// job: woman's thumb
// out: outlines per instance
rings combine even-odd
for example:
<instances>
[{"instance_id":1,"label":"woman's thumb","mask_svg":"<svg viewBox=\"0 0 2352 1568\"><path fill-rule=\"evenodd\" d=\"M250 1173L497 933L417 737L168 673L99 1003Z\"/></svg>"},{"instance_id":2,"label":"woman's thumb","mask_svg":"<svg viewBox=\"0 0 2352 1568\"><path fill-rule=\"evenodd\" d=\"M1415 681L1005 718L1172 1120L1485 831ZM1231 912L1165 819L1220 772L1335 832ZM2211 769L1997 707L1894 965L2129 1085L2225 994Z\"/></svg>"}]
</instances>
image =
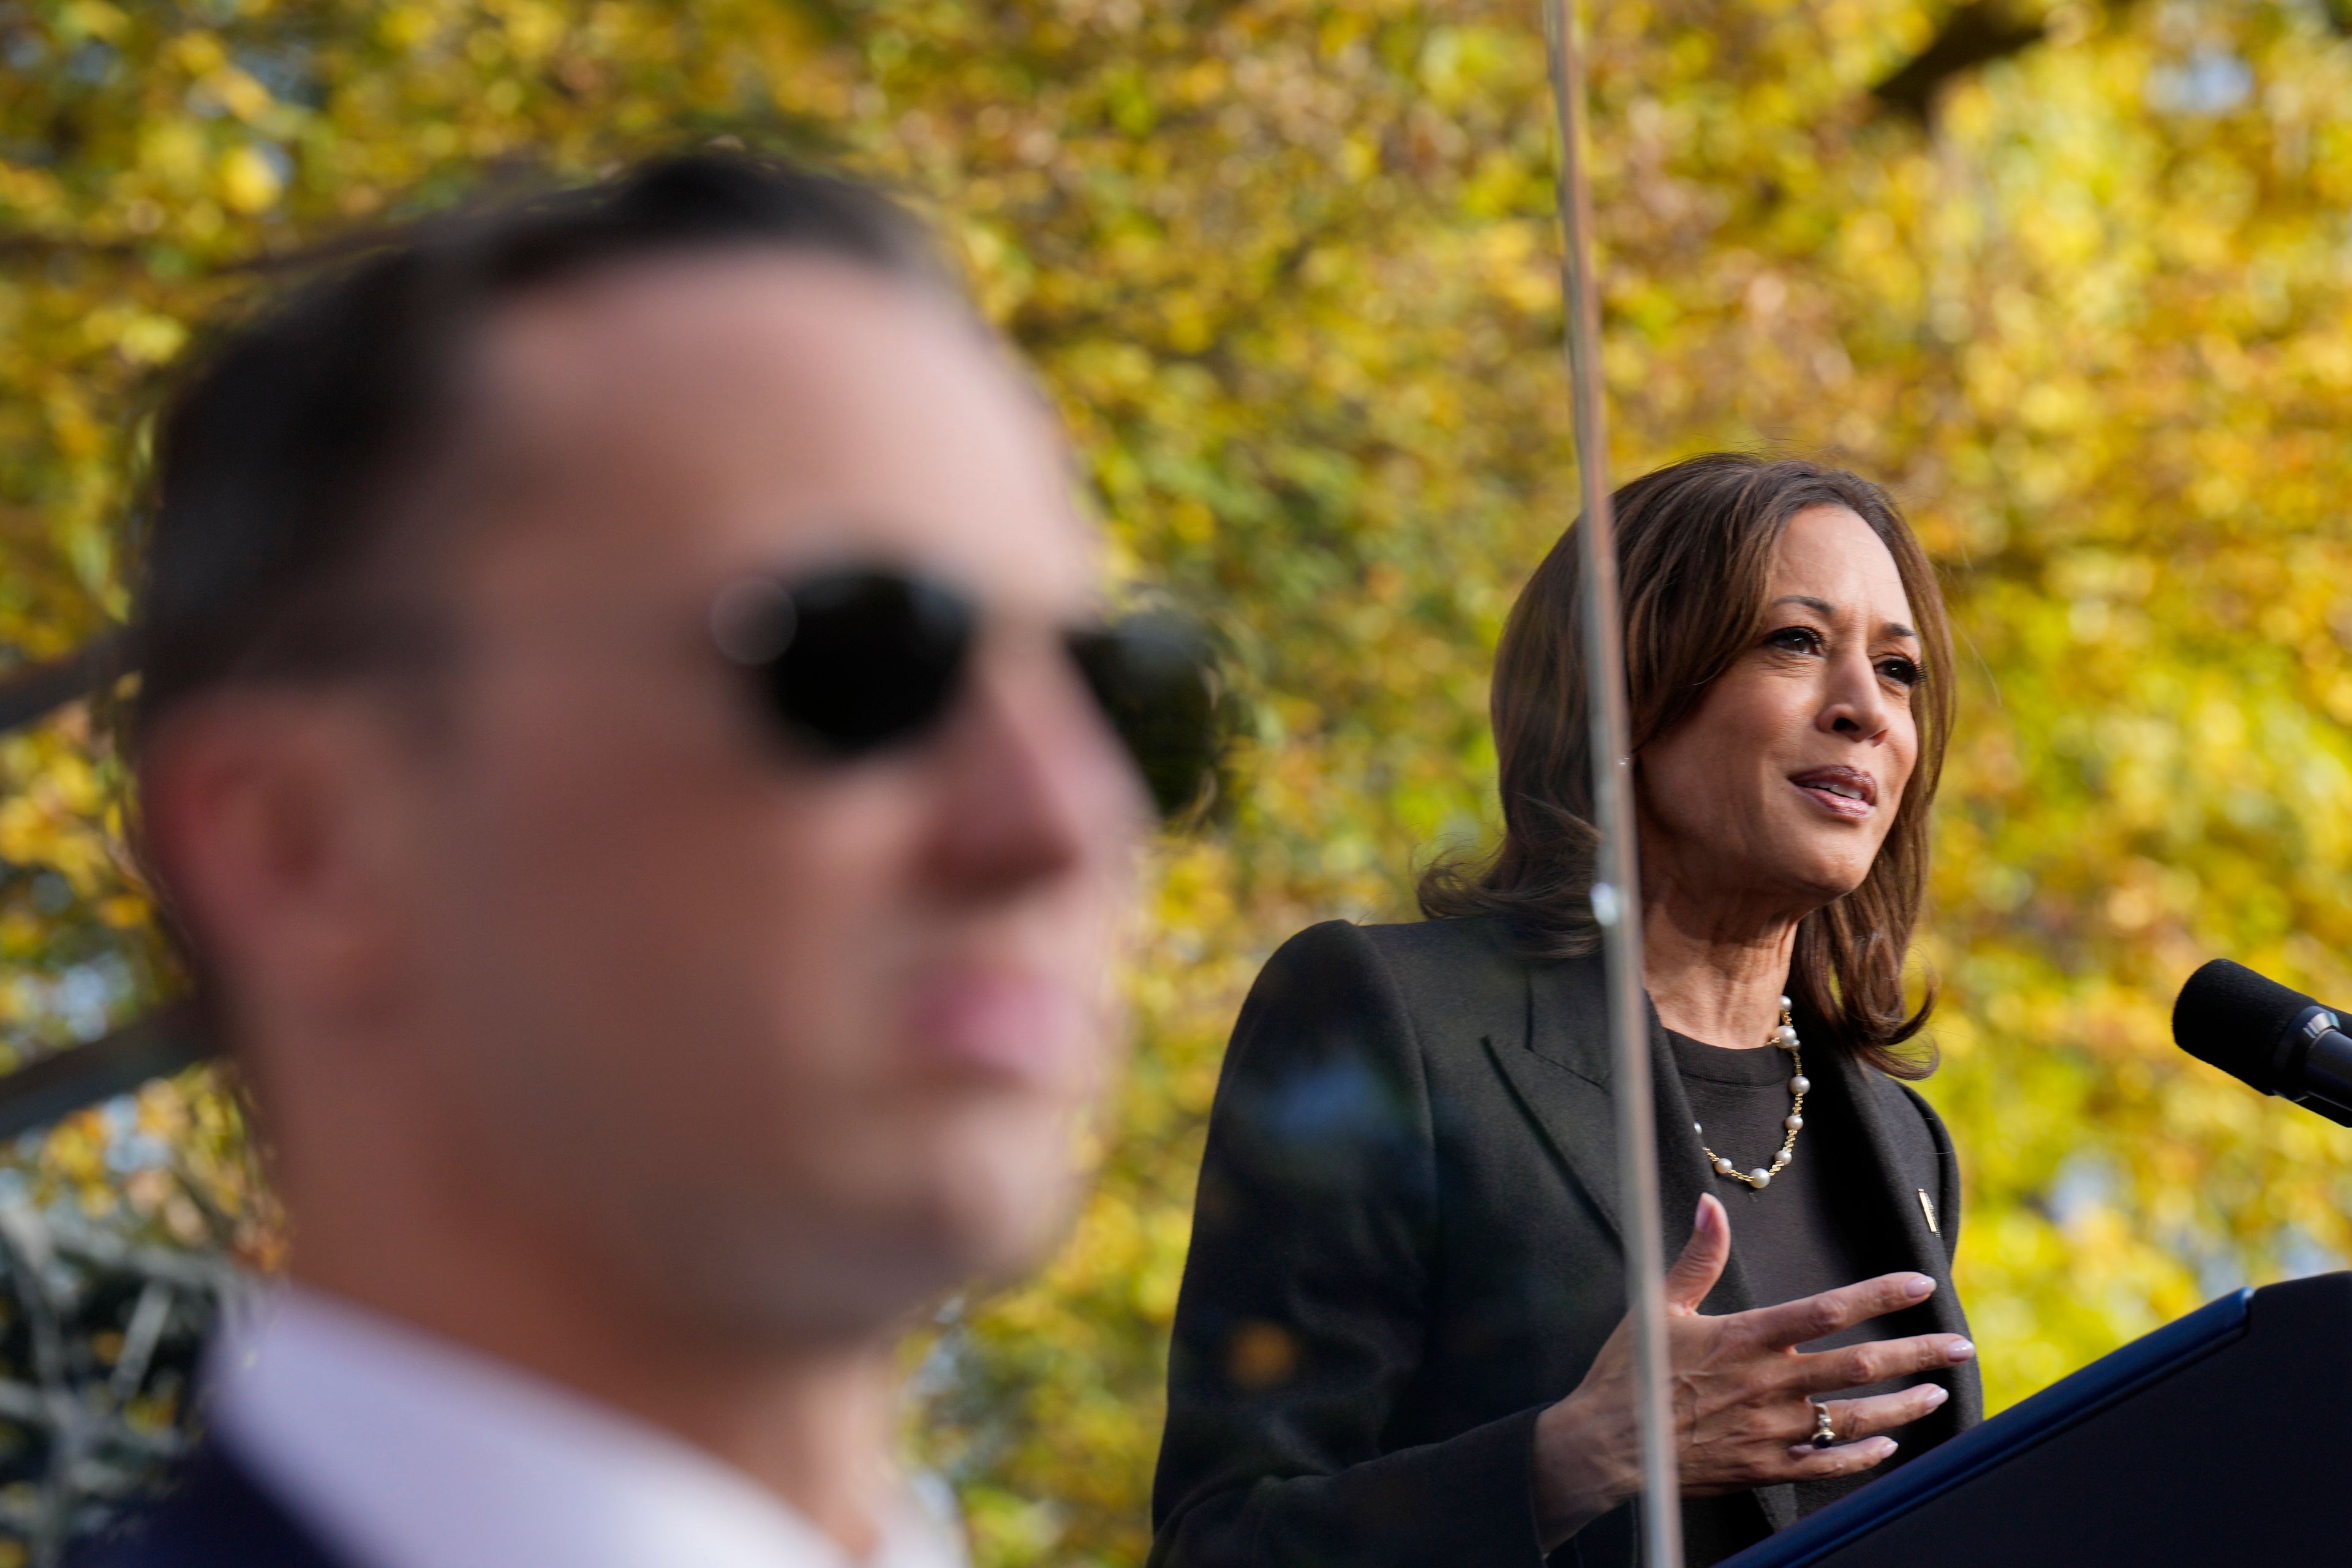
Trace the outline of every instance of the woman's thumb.
<instances>
[{"instance_id":1,"label":"woman's thumb","mask_svg":"<svg viewBox=\"0 0 2352 1568\"><path fill-rule=\"evenodd\" d=\"M1718 1199L1709 1194L1700 1198L1690 1238L1665 1275L1664 1294L1668 1306L1695 1310L1717 1283L1729 1257L1728 1217Z\"/></svg>"}]
</instances>

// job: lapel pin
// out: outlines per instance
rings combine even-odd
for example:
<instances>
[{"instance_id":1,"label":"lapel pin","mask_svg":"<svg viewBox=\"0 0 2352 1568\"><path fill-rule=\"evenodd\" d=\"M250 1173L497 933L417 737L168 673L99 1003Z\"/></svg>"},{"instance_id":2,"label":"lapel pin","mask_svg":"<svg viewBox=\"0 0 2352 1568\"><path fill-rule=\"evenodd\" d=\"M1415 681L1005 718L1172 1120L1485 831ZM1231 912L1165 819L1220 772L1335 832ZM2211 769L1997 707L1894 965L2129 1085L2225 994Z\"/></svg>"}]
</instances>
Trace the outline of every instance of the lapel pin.
<instances>
[{"instance_id":1,"label":"lapel pin","mask_svg":"<svg viewBox=\"0 0 2352 1568\"><path fill-rule=\"evenodd\" d=\"M1936 1209L1930 1197L1924 1189L1916 1189L1916 1195L1927 1226L1931 1233L1940 1234Z\"/></svg>"}]
</instances>

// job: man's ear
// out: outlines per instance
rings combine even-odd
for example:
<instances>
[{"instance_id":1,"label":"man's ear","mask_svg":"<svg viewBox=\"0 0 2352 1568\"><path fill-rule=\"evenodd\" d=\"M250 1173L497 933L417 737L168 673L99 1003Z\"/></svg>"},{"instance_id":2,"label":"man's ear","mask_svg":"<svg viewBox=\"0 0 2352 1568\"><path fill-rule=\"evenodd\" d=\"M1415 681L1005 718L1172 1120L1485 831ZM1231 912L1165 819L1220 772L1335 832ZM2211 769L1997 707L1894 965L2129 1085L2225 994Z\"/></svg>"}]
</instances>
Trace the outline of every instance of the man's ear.
<instances>
[{"instance_id":1,"label":"man's ear","mask_svg":"<svg viewBox=\"0 0 2352 1568\"><path fill-rule=\"evenodd\" d=\"M268 1010L280 1026L314 1026L338 1015L378 1007L396 991L400 921L409 900L402 872L415 864L400 786L410 763L383 721L356 698L298 690L234 689L196 698L165 719L145 747L140 769L143 823L149 851L198 953L233 1011Z\"/></svg>"}]
</instances>

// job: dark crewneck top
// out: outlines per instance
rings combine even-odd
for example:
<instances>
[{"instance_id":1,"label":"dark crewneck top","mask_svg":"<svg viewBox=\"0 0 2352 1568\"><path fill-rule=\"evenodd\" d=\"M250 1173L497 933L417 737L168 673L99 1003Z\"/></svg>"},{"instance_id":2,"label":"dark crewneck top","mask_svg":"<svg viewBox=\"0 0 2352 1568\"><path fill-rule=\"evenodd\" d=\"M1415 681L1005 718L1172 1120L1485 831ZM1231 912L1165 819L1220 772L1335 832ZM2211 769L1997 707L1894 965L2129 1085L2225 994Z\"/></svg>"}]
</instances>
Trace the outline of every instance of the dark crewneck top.
<instances>
[{"instance_id":1,"label":"dark crewneck top","mask_svg":"<svg viewBox=\"0 0 2352 1568\"><path fill-rule=\"evenodd\" d=\"M1870 1244L1882 1223L1854 1201L1885 1186L1884 1176L1871 1169L1858 1119L1843 1091L1841 1075L1810 1065L1805 1120L1790 1163L1763 1192L1709 1171L1706 1186L1723 1202L1729 1217L1733 1253L1758 1307L1786 1302L1900 1268ZM1769 1165L1786 1133L1782 1120L1790 1112L1790 1057L1775 1047L1729 1050L1667 1032L1693 1118L1704 1128L1702 1142L1744 1172ZM1799 1484L1796 1501L1800 1517L1829 1505L1906 1457L1899 1451L1896 1458L1854 1479ZM1889 1336L1882 1318L1866 1321L1801 1348L1822 1350ZM1831 1399L1894 1391L1916 1380L1905 1379L1822 1396Z\"/></svg>"}]
</instances>

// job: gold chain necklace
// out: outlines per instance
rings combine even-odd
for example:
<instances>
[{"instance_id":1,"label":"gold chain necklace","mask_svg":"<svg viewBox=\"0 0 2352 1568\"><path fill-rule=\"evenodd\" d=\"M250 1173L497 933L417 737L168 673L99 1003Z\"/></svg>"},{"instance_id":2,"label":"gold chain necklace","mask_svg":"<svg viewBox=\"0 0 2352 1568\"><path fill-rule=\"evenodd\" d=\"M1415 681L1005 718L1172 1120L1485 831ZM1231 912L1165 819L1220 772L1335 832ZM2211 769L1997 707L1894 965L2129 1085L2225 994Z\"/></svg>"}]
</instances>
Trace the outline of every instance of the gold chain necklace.
<instances>
[{"instance_id":1,"label":"gold chain necklace","mask_svg":"<svg viewBox=\"0 0 2352 1568\"><path fill-rule=\"evenodd\" d=\"M1786 1050L1790 1058L1793 1075L1787 1084L1792 1097L1791 1110L1783 1122L1787 1136L1769 1166L1743 1172L1705 1144L1703 1126L1694 1121L1694 1131L1700 1135L1702 1152L1714 1172L1761 1192L1792 1161L1794 1145L1804 1124L1802 1114L1804 1101L1811 1085L1803 1073L1798 1036L1793 1025L1790 998L1784 994L1780 999L1780 1021L1765 1044Z\"/></svg>"}]
</instances>

